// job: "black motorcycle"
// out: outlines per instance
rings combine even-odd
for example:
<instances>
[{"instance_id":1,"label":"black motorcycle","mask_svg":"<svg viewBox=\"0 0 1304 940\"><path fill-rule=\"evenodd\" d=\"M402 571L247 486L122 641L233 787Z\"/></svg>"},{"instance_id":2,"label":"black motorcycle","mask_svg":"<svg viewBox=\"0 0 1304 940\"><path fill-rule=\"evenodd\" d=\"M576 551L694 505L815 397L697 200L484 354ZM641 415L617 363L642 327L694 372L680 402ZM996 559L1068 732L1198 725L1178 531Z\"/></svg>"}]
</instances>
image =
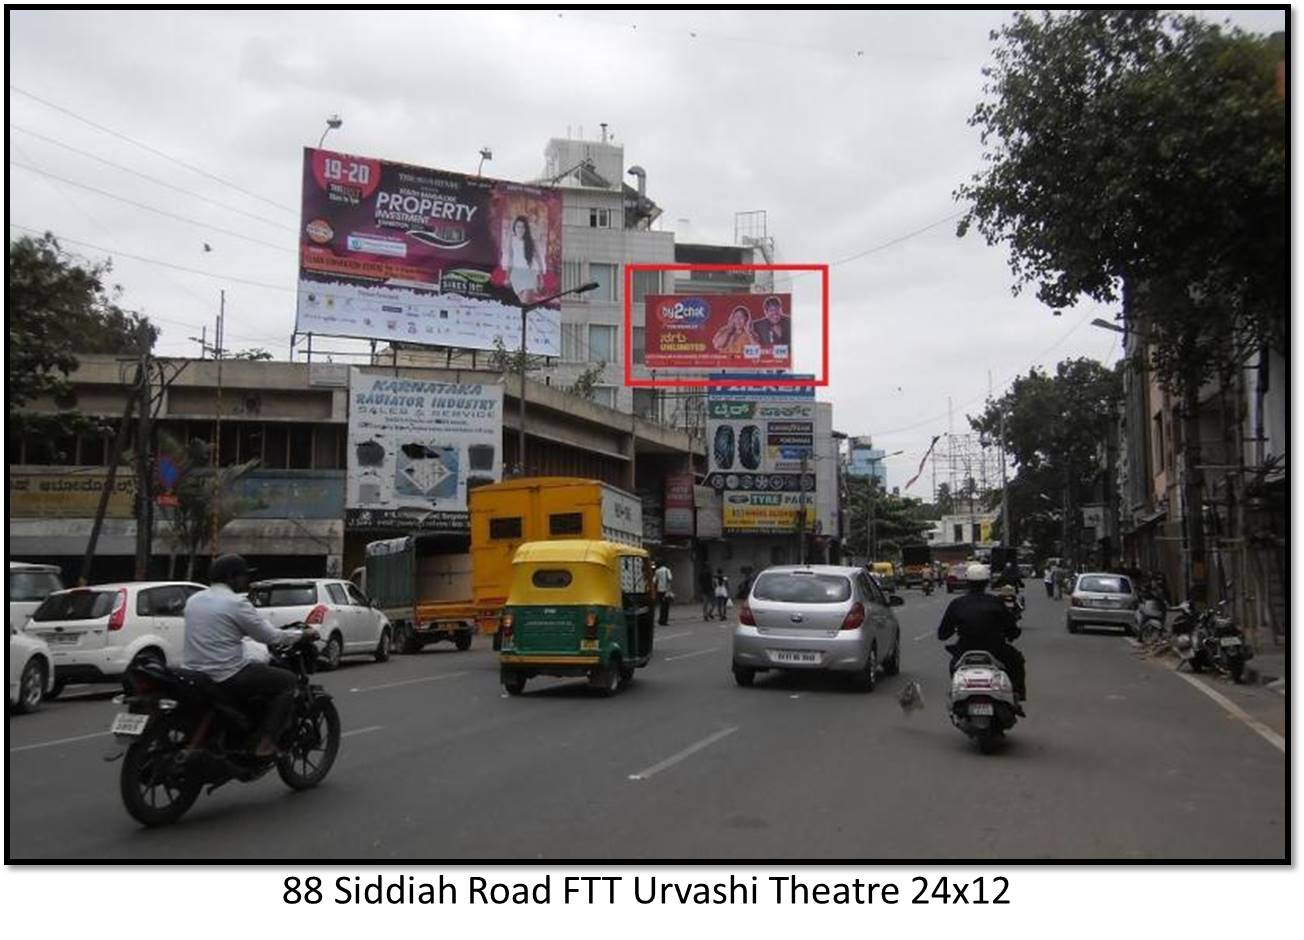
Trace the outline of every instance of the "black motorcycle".
<instances>
[{"instance_id":1,"label":"black motorcycle","mask_svg":"<svg viewBox=\"0 0 1304 940\"><path fill-rule=\"evenodd\" d=\"M202 673L147 662L128 670L126 680L132 691L120 698L129 709L117 715L110 729L118 745L104 759L123 759L119 789L128 814L147 827L175 823L190 807L206 785L209 793L229 781L252 782L275 768L286 785L297 790L314 788L327 776L337 756L341 732L339 715L330 694L308 680L316 661L315 639L306 636L285 647L272 650L272 664L294 671L298 679L291 719L279 740L280 754L260 758L253 753L261 703L254 701L247 708L227 700L217 682Z\"/></svg>"},{"instance_id":2,"label":"black motorcycle","mask_svg":"<svg viewBox=\"0 0 1304 940\"><path fill-rule=\"evenodd\" d=\"M1227 602L1221 601L1216 611L1212 610L1204 612L1200 639L1205 659L1237 683L1242 683L1246 663L1253 655L1240 628L1231 617L1225 614Z\"/></svg>"}]
</instances>

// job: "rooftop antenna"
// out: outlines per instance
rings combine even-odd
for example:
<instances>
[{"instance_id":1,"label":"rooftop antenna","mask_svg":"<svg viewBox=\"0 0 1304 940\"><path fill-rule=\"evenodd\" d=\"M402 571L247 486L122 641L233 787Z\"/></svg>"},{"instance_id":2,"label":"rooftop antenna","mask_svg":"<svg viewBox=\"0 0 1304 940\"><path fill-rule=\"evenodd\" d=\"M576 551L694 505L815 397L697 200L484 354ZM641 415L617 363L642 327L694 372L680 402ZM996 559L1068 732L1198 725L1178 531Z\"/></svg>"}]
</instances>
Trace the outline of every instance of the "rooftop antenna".
<instances>
[{"instance_id":1,"label":"rooftop antenna","mask_svg":"<svg viewBox=\"0 0 1304 940\"><path fill-rule=\"evenodd\" d=\"M608 136L608 124L605 122L600 123L601 131L601 142L606 145Z\"/></svg>"}]
</instances>

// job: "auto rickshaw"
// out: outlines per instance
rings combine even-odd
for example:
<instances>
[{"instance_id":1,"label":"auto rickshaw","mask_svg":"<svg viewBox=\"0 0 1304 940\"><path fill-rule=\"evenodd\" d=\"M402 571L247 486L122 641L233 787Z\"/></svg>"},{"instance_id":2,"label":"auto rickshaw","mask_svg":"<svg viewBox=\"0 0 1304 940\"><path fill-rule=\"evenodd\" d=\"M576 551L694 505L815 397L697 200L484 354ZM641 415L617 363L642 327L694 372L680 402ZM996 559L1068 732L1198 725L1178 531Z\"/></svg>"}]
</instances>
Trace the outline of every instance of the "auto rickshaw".
<instances>
[{"instance_id":1,"label":"auto rickshaw","mask_svg":"<svg viewBox=\"0 0 1304 940\"><path fill-rule=\"evenodd\" d=\"M868 566L870 573L878 579L880 584L886 592L896 591L897 575L894 565L890 562L873 562Z\"/></svg>"},{"instance_id":2,"label":"auto rickshaw","mask_svg":"<svg viewBox=\"0 0 1304 940\"><path fill-rule=\"evenodd\" d=\"M609 696L630 682L636 669L648 665L653 645L652 572L648 552L636 547L606 541L573 539L524 543L513 556L510 592L502 613L500 667L501 683L510 695L520 695L529 679L538 675L587 677L592 687Z\"/></svg>"}]
</instances>

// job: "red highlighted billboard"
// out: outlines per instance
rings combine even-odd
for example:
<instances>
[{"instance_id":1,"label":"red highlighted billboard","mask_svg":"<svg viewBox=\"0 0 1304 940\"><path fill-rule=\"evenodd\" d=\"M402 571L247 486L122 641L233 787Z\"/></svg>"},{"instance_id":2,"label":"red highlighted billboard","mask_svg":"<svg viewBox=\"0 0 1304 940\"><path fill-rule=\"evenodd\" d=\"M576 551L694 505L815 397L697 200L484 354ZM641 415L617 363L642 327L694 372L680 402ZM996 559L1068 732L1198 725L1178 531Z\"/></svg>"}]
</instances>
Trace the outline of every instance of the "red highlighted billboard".
<instances>
[{"instance_id":1,"label":"red highlighted billboard","mask_svg":"<svg viewBox=\"0 0 1304 940\"><path fill-rule=\"evenodd\" d=\"M624 353L625 369L624 384L628 387L659 388L689 388L735 386L760 387L826 387L829 383L829 274L828 264L674 264L628 264L624 266ZM822 370L814 377L777 373L766 377L732 378L727 376L661 377L642 378L634 375L632 295L634 274L639 271L668 272L785 272L820 274L821 279L821 334L819 359ZM652 364L649 354L655 351L651 341L651 319L645 321L644 365L650 368L661 368ZM764 364L744 359L740 362L727 364L724 368L763 369ZM762 293L741 295L763 301L768 296L786 296ZM791 350L789 350L789 365L774 368L791 368ZM707 295L716 299L723 295ZM707 368L719 369L713 365Z\"/></svg>"},{"instance_id":2,"label":"red highlighted billboard","mask_svg":"<svg viewBox=\"0 0 1304 940\"><path fill-rule=\"evenodd\" d=\"M646 297L645 342L645 364L650 368L706 368L714 370L741 368L750 371L759 368L788 369L791 365L792 307L790 294L748 294L719 295L651 294Z\"/></svg>"}]
</instances>

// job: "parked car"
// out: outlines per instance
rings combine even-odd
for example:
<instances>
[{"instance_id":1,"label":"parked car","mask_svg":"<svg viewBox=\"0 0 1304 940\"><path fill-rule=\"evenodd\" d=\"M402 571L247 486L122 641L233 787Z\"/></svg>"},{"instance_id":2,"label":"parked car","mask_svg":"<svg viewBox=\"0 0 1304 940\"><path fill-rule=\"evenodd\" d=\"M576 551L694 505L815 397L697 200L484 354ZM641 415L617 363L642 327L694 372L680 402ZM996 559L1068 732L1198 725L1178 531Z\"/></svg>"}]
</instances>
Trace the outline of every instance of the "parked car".
<instances>
[{"instance_id":1,"label":"parked car","mask_svg":"<svg viewBox=\"0 0 1304 940\"><path fill-rule=\"evenodd\" d=\"M1066 627L1070 633L1076 633L1082 627L1088 625L1100 625L1121 627L1128 634L1134 633L1136 612L1140 601L1134 583L1125 575L1110 573L1084 573L1077 576L1069 597L1069 605L1066 611Z\"/></svg>"},{"instance_id":2,"label":"parked car","mask_svg":"<svg viewBox=\"0 0 1304 940\"><path fill-rule=\"evenodd\" d=\"M9 705L15 712L27 713L38 709L54 684L54 672L50 649L43 639L18 629L11 624L9 638Z\"/></svg>"},{"instance_id":3,"label":"parked car","mask_svg":"<svg viewBox=\"0 0 1304 940\"><path fill-rule=\"evenodd\" d=\"M264 580L251 585L249 595L254 606L262 611L276 627L301 622L314 626L320 635L319 648L323 667L330 669L337 667L342 657L348 655L371 655L378 663L389 659L392 639L392 627L388 619L354 583L340 579L306 579Z\"/></svg>"},{"instance_id":4,"label":"parked car","mask_svg":"<svg viewBox=\"0 0 1304 940\"><path fill-rule=\"evenodd\" d=\"M11 628L22 631L33 612L52 592L63 589L60 570L58 566L10 561L8 576L9 621Z\"/></svg>"},{"instance_id":5,"label":"parked car","mask_svg":"<svg viewBox=\"0 0 1304 940\"><path fill-rule=\"evenodd\" d=\"M180 663L184 638L184 605L191 595L206 588L192 582L132 582L65 589L50 594L34 612L26 630L48 643L54 666L54 681L48 697L55 698L68 683L97 683L121 680L130 665L151 660L174 666Z\"/></svg>"},{"instance_id":6,"label":"parked car","mask_svg":"<svg viewBox=\"0 0 1304 940\"><path fill-rule=\"evenodd\" d=\"M966 585L965 575L968 567L967 563L951 564L946 570L945 578L946 588L948 594L958 590L963 590Z\"/></svg>"},{"instance_id":7,"label":"parked car","mask_svg":"<svg viewBox=\"0 0 1304 940\"><path fill-rule=\"evenodd\" d=\"M862 567L816 566L781 566L765 569L757 578L747 599L739 606L732 646L732 669L737 684L750 687L757 672L776 669L837 671L850 674L865 692L874 689L879 673L894 675L900 670L900 629L891 607L904 603L900 596L886 593Z\"/></svg>"}]
</instances>

